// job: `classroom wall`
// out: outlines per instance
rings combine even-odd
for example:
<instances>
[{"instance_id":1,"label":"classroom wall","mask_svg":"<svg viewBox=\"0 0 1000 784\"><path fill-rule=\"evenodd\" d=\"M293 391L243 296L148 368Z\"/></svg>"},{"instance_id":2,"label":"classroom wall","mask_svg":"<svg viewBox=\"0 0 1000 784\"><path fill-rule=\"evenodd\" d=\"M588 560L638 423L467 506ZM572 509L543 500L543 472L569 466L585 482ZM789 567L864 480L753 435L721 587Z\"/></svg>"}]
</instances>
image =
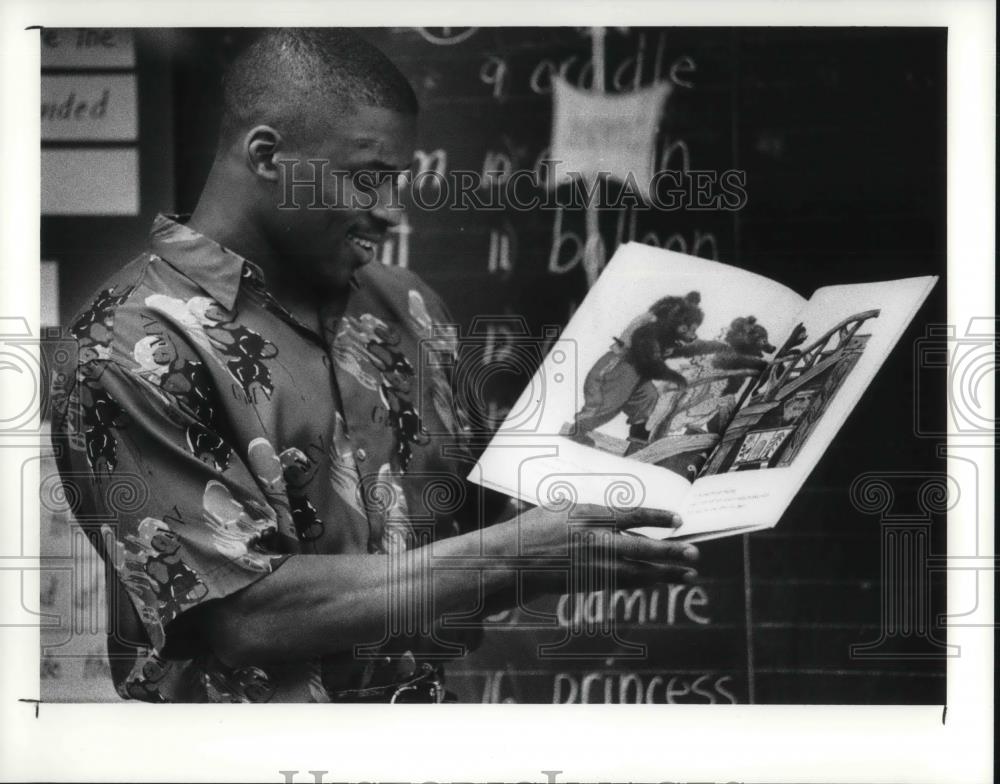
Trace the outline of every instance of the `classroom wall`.
<instances>
[{"instance_id":1,"label":"classroom wall","mask_svg":"<svg viewBox=\"0 0 1000 784\"><path fill-rule=\"evenodd\" d=\"M42 181L41 258L57 265L58 302L50 302L52 289L42 291L43 301L59 319L47 321L46 326L69 323L73 315L87 303L99 283L141 251L154 216L161 211L173 211L175 197L173 112L171 66L176 47L173 35L167 30L80 29L47 29L40 32L42 55Z\"/></svg>"}]
</instances>

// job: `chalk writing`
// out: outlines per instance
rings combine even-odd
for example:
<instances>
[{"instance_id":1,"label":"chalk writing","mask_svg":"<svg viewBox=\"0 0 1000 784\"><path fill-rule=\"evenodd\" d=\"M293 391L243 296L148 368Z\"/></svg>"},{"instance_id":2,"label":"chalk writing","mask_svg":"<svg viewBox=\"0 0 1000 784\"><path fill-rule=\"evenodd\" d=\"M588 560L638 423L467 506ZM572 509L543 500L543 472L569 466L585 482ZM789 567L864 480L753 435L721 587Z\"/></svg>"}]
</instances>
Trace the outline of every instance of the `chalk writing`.
<instances>
[{"instance_id":1,"label":"chalk writing","mask_svg":"<svg viewBox=\"0 0 1000 784\"><path fill-rule=\"evenodd\" d=\"M639 90L645 85L667 82L687 90L694 87L693 76L698 68L693 57L687 54L679 54L665 68L666 38L664 32L657 35L654 55L651 62L649 56L649 35L640 32L636 40L634 51L619 60L606 65L611 75L609 89L619 93ZM594 79L594 65L591 56L577 53L558 58L550 57L542 58L529 69L526 87L529 94L548 95L552 93L554 79L560 78L580 89L592 90ZM502 56L489 53L481 63L478 76L481 82L490 88L491 97L502 103L513 94L524 94L513 82L514 70Z\"/></svg>"},{"instance_id":2,"label":"chalk writing","mask_svg":"<svg viewBox=\"0 0 1000 784\"><path fill-rule=\"evenodd\" d=\"M419 149L415 151L412 172L409 176L411 186L414 190L423 192L424 189L434 189L434 195L440 195L444 185L444 179L448 170L448 156L446 151L440 147L429 152Z\"/></svg>"},{"instance_id":3,"label":"chalk writing","mask_svg":"<svg viewBox=\"0 0 1000 784\"><path fill-rule=\"evenodd\" d=\"M489 55L479 69L479 80L492 87L492 97L500 102L506 98L505 89L509 69L507 63L500 56Z\"/></svg>"},{"instance_id":4,"label":"chalk writing","mask_svg":"<svg viewBox=\"0 0 1000 784\"><path fill-rule=\"evenodd\" d=\"M384 265L405 268L409 268L409 239L413 229L405 213L402 213L398 224L388 229L388 236L381 246L380 262Z\"/></svg>"},{"instance_id":5,"label":"chalk writing","mask_svg":"<svg viewBox=\"0 0 1000 784\"><path fill-rule=\"evenodd\" d=\"M434 45L443 46L455 45L469 39L476 33L479 28L475 27L447 27L433 28L417 27L416 30L424 40Z\"/></svg>"},{"instance_id":6,"label":"chalk writing","mask_svg":"<svg viewBox=\"0 0 1000 784\"><path fill-rule=\"evenodd\" d=\"M691 170L691 164L690 151L686 142L682 139L671 140L665 136L662 146L663 148L658 158L658 170L668 170L678 168L671 166L675 155L679 156L681 164L679 171L687 172Z\"/></svg>"},{"instance_id":7,"label":"chalk writing","mask_svg":"<svg viewBox=\"0 0 1000 784\"><path fill-rule=\"evenodd\" d=\"M672 675L668 673L652 675L641 673L623 672L593 671L584 673L557 672L553 678L552 699L553 704L649 704L656 703L679 704L683 703L704 704L736 704L738 700L731 690L732 676L707 673L696 675Z\"/></svg>"},{"instance_id":8,"label":"chalk writing","mask_svg":"<svg viewBox=\"0 0 1000 784\"><path fill-rule=\"evenodd\" d=\"M488 265L488 270L490 274L511 272L513 268L511 257L511 231L493 229L490 233L490 245Z\"/></svg>"},{"instance_id":9,"label":"chalk writing","mask_svg":"<svg viewBox=\"0 0 1000 784\"><path fill-rule=\"evenodd\" d=\"M625 210L618 211L614 245L611 251L624 241L636 241L663 248L715 260L719 260L719 244L715 234L696 229L689 235L677 232L663 238L655 231L647 231L638 235L634 214L627 219ZM548 271L554 275L564 275L576 269L583 261L585 241L581 233L563 228L564 222L564 209L553 210L553 238L548 261ZM603 249L605 240L599 237Z\"/></svg>"},{"instance_id":10,"label":"chalk writing","mask_svg":"<svg viewBox=\"0 0 1000 784\"><path fill-rule=\"evenodd\" d=\"M491 704L508 704L516 702L515 698L510 695L504 696L504 691L505 677L509 674L504 670L495 670L497 671L487 672L481 700L482 703ZM505 681L509 683L509 677Z\"/></svg>"},{"instance_id":11,"label":"chalk writing","mask_svg":"<svg viewBox=\"0 0 1000 784\"><path fill-rule=\"evenodd\" d=\"M571 601L568 594L559 598L556 612L560 626L573 626L582 623L602 623L607 620L640 624L657 623L673 625L683 621L701 625L709 624L711 620L704 610L709 602L707 593L702 586L670 585L663 588L624 590L615 590L607 602L603 592L593 592L581 600Z\"/></svg>"}]
</instances>

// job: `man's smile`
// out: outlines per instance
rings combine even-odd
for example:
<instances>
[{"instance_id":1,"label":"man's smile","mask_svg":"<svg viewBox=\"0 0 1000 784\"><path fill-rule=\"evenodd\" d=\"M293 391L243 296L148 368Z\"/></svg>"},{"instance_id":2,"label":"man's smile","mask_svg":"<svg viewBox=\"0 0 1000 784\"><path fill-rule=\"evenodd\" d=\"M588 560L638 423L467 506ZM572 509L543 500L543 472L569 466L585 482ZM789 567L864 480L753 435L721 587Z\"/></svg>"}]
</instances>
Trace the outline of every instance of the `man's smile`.
<instances>
[{"instance_id":1,"label":"man's smile","mask_svg":"<svg viewBox=\"0 0 1000 784\"><path fill-rule=\"evenodd\" d=\"M351 229L346 233L346 238L353 247L362 264L366 264L374 259L378 247L384 238L383 233L371 232L363 232L356 229Z\"/></svg>"}]
</instances>

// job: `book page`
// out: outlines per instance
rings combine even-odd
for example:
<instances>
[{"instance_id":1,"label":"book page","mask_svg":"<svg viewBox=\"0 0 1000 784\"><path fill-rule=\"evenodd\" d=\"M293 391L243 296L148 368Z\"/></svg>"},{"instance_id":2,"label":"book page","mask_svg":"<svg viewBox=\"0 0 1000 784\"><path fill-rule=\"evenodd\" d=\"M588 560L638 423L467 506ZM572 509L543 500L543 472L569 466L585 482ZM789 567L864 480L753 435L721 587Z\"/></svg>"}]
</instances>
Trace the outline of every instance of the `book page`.
<instances>
[{"instance_id":1,"label":"book page","mask_svg":"<svg viewBox=\"0 0 1000 784\"><path fill-rule=\"evenodd\" d=\"M684 520L681 536L747 526L774 526L819 460L938 279L925 277L888 282L827 287L818 290L801 313L796 346L783 349L750 391L679 512Z\"/></svg>"},{"instance_id":2,"label":"book page","mask_svg":"<svg viewBox=\"0 0 1000 784\"><path fill-rule=\"evenodd\" d=\"M534 503L545 503L556 490L580 502L676 510L716 444L744 389L758 377L784 337L794 325L806 300L786 287L743 269L631 242L621 247L603 272L481 458L469 479Z\"/></svg>"}]
</instances>

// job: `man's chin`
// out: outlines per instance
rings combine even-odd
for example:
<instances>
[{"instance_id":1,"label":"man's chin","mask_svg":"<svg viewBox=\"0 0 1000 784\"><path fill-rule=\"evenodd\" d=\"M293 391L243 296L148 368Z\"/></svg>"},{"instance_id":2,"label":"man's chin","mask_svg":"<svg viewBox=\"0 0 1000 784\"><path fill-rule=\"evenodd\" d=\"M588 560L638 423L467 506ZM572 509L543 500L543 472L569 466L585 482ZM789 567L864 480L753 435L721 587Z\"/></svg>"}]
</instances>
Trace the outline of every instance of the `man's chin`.
<instances>
[{"instance_id":1,"label":"man's chin","mask_svg":"<svg viewBox=\"0 0 1000 784\"><path fill-rule=\"evenodd\" d=\"M354 268L340 268L326 270L315 283L324 294L337 294L342 293L351 288L356 287L356 282L360 267Z\"/></svg>"},{"instance_id":2,"label":"man's chin","mask_svg":"<svg viewBox=\"0 0 1000 784\"><path fill-rule=\"evenodd\" d=\"M300 264L296 270L296 277L295 288L304 293L310 293L326 297L341 294L350 288L352 278L356 276L360 267L353 259L345 258L332 258L328 256L322 259L311 258L302 258Z\"/></svg>"}]
</instances>

